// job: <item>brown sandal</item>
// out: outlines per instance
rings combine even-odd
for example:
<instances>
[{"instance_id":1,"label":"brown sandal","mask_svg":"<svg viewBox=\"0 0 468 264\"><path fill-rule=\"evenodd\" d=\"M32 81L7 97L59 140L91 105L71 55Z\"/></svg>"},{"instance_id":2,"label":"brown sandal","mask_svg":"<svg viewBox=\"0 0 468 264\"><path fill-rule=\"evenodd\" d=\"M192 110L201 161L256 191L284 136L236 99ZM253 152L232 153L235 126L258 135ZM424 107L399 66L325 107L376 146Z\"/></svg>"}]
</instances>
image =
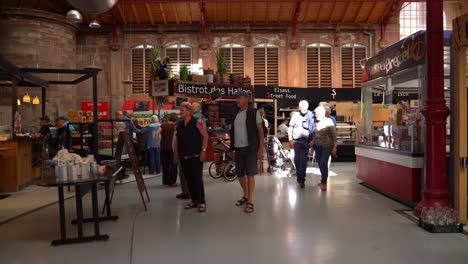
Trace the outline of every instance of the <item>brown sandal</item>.
<instances>
[{"instance_id":1,"label":"brown sandal","mask_svg":"<svg viewBox=\"0 0 468 264\"><path fill-rule=\"evenodd\" d=\"M235 205L238 206L242 206L246 204L248 200L246 197L242 197L241 199L237 201Z\"/></svg>"},{"instance_id":2,"label":"brown sandal","mask_svg":"<svg viewBox=\"0 0 468 264\"><path fill-rule=\"evenodd\" d=\"M185 206L184 209L187 210L193 209L198 207L198 205L192 202L191 202Z\"/></svg>"},{"instance_id":3,"label":"brown sandal","mask_svg":"<svg viewBox=\"0 0 468 264\"><path fill-rule=\"evenodd\" d=\"M247 213L253 213L254 211L254 207L253 203L247 203L244 211Z\"/></svg>"},{"instance_id":4,"label":"brown sandal","mask_svg":"<svg viewBox=\"0 0 468 264\"><path fill-rule=\"evenodd\" d=\"M200 204L198 207L198 212L202 213L206 212L206 204Z\"/></svg>"}]
</instances>

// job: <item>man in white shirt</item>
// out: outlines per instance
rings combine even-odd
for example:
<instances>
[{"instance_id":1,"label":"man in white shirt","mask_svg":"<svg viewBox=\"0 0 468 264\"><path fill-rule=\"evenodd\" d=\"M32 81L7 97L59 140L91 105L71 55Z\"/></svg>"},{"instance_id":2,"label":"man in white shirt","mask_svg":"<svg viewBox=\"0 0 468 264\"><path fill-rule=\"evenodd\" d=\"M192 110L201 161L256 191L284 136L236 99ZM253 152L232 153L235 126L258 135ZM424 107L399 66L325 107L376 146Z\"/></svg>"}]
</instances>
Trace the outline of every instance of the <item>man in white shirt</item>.
<instances>
[{"instance_id":1,"label":"man in white shirt","mask_svg":"<svg viewBox=\"0 0 468 264\"><path fill-rule=\"evenodd\" d=\"M309 106L307 101L304 100L299 102L299 111L294 113L290 121L288 134L290 147L294 149L295 156L294 160L296 168L297 181L301 188L305 188L305 179L306 175L307 163L308 154L311 143L313 139L314 123L314 113L308 110Z\"/></svg>"}]
</instances>

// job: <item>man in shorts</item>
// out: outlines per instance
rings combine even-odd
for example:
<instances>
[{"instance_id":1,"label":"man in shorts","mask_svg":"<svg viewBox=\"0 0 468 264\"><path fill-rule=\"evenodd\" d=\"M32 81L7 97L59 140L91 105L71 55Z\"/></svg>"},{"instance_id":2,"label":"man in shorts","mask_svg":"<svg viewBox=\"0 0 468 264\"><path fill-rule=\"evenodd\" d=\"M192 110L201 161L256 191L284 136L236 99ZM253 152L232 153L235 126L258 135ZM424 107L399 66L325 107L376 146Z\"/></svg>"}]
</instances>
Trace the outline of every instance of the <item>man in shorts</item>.
<instances>
[{"instance_id":1,"label":"man in shorts","mask_svg":"<svg viewBox=\"0 0 468 264\"><path fill-rule=\"evenodd\" d=\"M255 187L255 179L254 177L258 172L257 160L262 160L264 149L264 141L263 120L259 112L255 109L249 106L250 94L244 91L238 91L236 94L236 103L239 109L232 126L230 135L231 145L231 149L235 150L235 158L236 172L244 195L241 199L237 201L236 206L246 206L244 211L247 213L254 213L253 198L253 194Z\"/></svg>"}]
</instances>

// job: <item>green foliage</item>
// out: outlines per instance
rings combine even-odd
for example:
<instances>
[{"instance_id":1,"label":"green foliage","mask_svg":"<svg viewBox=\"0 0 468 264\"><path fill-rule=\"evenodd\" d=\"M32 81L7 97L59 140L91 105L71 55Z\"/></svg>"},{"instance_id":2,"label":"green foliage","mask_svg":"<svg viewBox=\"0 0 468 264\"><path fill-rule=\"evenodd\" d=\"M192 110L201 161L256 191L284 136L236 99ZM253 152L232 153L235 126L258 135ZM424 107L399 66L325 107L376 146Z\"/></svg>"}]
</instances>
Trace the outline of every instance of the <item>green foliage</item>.
<instances>
[{"instance_id":1,"label":"green foliage","mask_svg":"<svg viewBox=\"0 0 468 264\"><path fill-rule=\"evenodd\" d=\"M156 61L159 57L160 58L161 49L160 46L156 45L155 44L151 50L150 56L150 60L151 58L150 64L152 75L156 71L157 67Z\"/></svg>"},{"instance_id":2,"label":"green foliage","mask_svg":"<svg viewBox=\"0 0 468 264\"><path fill-rule=\"evenodd\" d=\"M219 52L216 52L216 56L217 70L220 75L225 75L227 72L227 60L225 56Z\"/></svg>"},{"instance_id":3,"label":"green foliage","mask_svg":"<svg viewBox=\"0 0 468 264\"><path fill-rule=\"evenodd\" d=\"M188 81L189 79L189 71L187 65L182 65L180 68L179 72L180 78L180 80L184 81Z\"/></svg>"}]
</instances>

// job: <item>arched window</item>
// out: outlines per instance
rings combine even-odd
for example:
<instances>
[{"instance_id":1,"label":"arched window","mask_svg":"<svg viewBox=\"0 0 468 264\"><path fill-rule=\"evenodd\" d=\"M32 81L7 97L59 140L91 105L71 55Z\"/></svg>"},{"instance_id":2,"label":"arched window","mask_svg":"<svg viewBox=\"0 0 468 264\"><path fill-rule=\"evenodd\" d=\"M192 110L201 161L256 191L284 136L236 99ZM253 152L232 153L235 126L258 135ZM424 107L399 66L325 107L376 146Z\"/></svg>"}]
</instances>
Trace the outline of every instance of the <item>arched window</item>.
<instances>
[{"instance_id":1,"label":"arched window","mask_svg":"<svg viewBox=\"0 0 468 264\"><path fill-rule=\"evenodd\" d=\"M243 78L245 74L245 49L242 45L234 44L228 44L224 45L219 48L219 52L227 59L228 71L229 72L236 75L241 78Z\"/></svg>"},{"instance_id":2,"label":"arched window","mask_svg":"<svg viewBox=\"0 0 468 264\"><path fill-rule=\"evenodd\" d=\"M151 77L150 62L150 57L152 46L150 45L139 45L131 49L131 71L133 83L132 86L132 94L148 94L149 88L149 81Z\"/></svg>"},{"instance_id":3,"label":"arched window","mask_svg":"<svg viewBox=\"0 0 468 264\"><path fill-rule=\"evenodd\" d=\"M400 40L418 31L426 29L426 2L405 2L402 6L400 13ZM446 28L446 15L443 11L443 25L444 31Z\"/></svg>"},{"instance_id":4,"label":"arched window","mask_svg":"<svg viewBox=\"0 0 468 264\"><path fill-rule=\"evenodd\" d=\"M366 46L358 44L346 44L341 47L341 72L342 88L357 88L361 87L362 81L362 72L361 61L367 58L367 50Z\"/></svg>"},{"instance_id":5,"label":"arched window","mask_svg":"<svg viewBox=\"0 0 468 264\"><path fill-rule=\"evenodd\" d=\"M332 88L332 46L327 44L319 43L315 43L307 46L306 51L306 58L307 80L307 88Z\"/></svg>"},{"instance_id":6,"label":"arched window","mask_svg":"<svg viewBox=\"0 0 468 264\"><path fill-rule=\"evenodd\" d=\"M184 65L188 67L189 71L191 71L192 61L192 49L190 46L181 44L174 44L176 45L171 45L166 47L165 50L166 57L170 58L168 65L168 70L178 74L181 66L185 66Z\"/></svg>"},{"instance_id":7,"label":"arched window","mask_svg":"<svg viewBox=\"0 0 468 264\"><path fill-rule=\"evenodd\" d=\"M263 44L255 46L253 50L254 65L254 73L253 80L255 85L279 85L279 49L277 46L270 44Z\"/></svg>"}]
</instances>

